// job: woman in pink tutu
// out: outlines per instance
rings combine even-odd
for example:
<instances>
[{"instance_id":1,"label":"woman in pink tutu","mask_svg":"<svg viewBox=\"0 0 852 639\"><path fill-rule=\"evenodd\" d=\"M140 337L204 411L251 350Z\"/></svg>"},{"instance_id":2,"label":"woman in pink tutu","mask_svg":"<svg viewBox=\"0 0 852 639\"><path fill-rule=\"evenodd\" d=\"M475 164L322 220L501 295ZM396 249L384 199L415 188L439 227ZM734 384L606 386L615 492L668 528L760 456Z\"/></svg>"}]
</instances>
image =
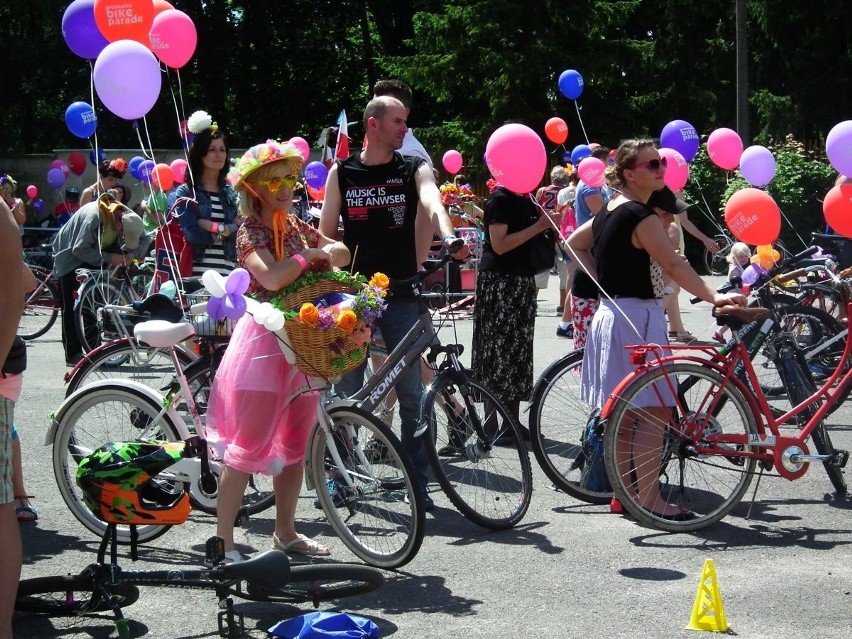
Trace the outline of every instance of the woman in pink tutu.
<instances>
[{"instance_id":1,"label":"woman in pink tutu","mask_svg":"<svg viewBox=\"0 0 852 639\"><path fill-rule=\"evenodd\" d=\"M247 314L237 324L215 379L208 408L208 439L226 463L220 482L217 509L217 534L225 540L226 562L244 559L234 546L233 526L251 473L272 474L277 507L272 546L289 553L327 556L332 550L295 531L295 514L303 477L303 462L307 439L313 424L322 380L306 376L287 362L274 335ZM292 204L293 189L303 161L295 146L270 140L249 149L229 172L228 181L240 194L240 214L247 219L237 233L237 262L251 274L248 294L261 302L270 300L276 292L294 282L306 269L321 270L348 265L351 256L343 243L332 240L288 212Z\"/></svg>"}]
</instances>

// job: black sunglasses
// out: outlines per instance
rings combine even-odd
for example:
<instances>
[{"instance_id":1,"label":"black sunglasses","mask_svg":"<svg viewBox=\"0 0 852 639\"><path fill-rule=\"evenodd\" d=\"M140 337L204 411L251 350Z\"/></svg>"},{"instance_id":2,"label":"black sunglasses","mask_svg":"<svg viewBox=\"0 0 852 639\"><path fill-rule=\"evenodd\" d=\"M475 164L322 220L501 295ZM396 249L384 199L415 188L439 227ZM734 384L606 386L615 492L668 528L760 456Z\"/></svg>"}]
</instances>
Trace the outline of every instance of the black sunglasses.
<instances>
[{"instance_id":1,"label":"black sunglasses","mask_svg":"<svg viewBox=\"0 0 852 639\"><path fill-rule=\"evenodd\" d=\"M634 169L639 167L646 166L650 171L655 172L660 170L660 168L667 169L667 158L662 158L660 159L654 159L634 165Z\"/></svg>"}]
</instances>

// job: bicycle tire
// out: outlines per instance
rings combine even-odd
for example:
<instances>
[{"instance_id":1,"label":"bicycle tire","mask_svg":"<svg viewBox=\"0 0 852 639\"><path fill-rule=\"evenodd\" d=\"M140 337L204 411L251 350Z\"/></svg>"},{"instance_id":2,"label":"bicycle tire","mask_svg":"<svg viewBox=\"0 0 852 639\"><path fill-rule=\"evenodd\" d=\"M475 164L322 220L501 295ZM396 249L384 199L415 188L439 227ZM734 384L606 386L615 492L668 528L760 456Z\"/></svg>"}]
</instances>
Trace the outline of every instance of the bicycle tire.
<instances>
[{"instance_id":1,"label":"bicycle tire","mask_svg":"<svg viewBox=\"0 0 852 639\"><path fill-rule=\"evenodd\" d=\"M160 392L173 380L176 372L168 349L145 348L131 338L124 337L102 345L87 353L68 378L65 396L68 397L86 384L103 379L127 379L139 382ZM188 352L178 349L178 357L186 372L195 360Z\"/></svg>"},{"instance_id":2,"label":"bicycle tire","mask_svg":"<svg viewBox=\"0 0 852 639\"><path fill-rule=\"evenodd\" d=\"M94 581L92 576L84 573L79 575L52 576L24 579L19 582L15 604L15 611L43 614L51 616L76 616L81 614L110 611L111 607L106 601L98 601L92 609L88 608L94 593ZM125 584L103 584L113 599L113 603L120 608L130 606L139 599L139 591L137 587ZM75 595L85 595L85 597L75 597Z\"/></svg>"},{"instance_id":3,"label":"bicycle tire","mask_svg":"<svg viewBox=\"0 0 852 639\"><path fill-rule=\"evenodd\" d=\"M374 591L385 583L385 578L381 571L373 567L347 564L324 564L320 565L291 565L286 583L277 588L269 588L248 583L245 595L252 600L266 602L297 603L311 602L315 605L320 602L361 595Z\"/></svg>"},{"instance_id":4,"label":"bicycle tire","mask_svg":"<svg viewBox=\"0 0 852 639\"><path fill-rule=\"evenodd\" d=\"M517 422L495 396L477 381L465 375L461 378L454 372L448 370L440 373L432 382L423 402L423 415L430 427L426 448L436 479L451 502L464 516L480 526L494 530L508 529L520 522L528 510L532 495L532 476L530 459ZM491 406L500 420L499 430L483 437L478 434L472 418L472 411L476 411L476 419L483 429L490 416L485 413ZM498 437L506 440L501 446L493 443Z\"/></svg>"},{"instance_id":5,"label":"bicycle tire","mask_svg":"<svg viewBox=\"0 0 852 639\"><path fill-rule=\"evenodd\" d=\"M95 516L85 503L76 481L77 466L82 457L108 442L134 441L140 438L140 433L146 434L145 439L180 441L179 430L168 413L156 419L163 407L141 390L126 382L101 381L83 388L64 401L55 418L58 424L52 451L53 468L60 494L73 515L89 530L102 537L108 525ZM137 530L139 543L155 540L169 529L169 525L138 525ZM130 544L130 527L118 525L116 532L118 543Z\"/></svg>"},{"instance_id":6,"label":"bicycle tire","mask_svg":"<svg viewBox=\"0 0 852 639\"><path fill-rule=\"evenodd\" d=\"M327 411L331 420L332 437L329 442L323 429L317 428L312 435L309 446L312 478L319 502L330 524L343 543L357 556L369 564L383 568L396 568L406 564L415 557L422 543L425 525L423 498L413 465L396 436L381 420L357 407L339 406ZM340 483L342 475L330 452L331 445L335 447L356 486L346 486ZM379 444L369 460L366 456L370 440Z\"/></svg>"},{"instance_id":7,"label":"bicycle tire","mask_svg":"<svg viewBox=\"0 0 852 639\"><path fill-rule=\"evenodd\" d=\"M609 504L613 492L591 490L586 482L587 478L583 472L588 462L583 447L585 433L593 408L580 398L580 373L583 356L583 350L568 353L551 364L542 374L534 388L529 410L529 419L531 446L537 462L554 487L579 500L593 504Z\"/></svg>"},{"instance_id":8,"label":"bicycle tire","mask_svg":"<svg viewBox=\"0 0 852 639\"><path fill-rule=\"evenodd\" d=\"M694 454L695 447L705 433L756 434L757 429L751 407L739 389L714 370L692 362L677 362L651 368L636 378L615 397L604 434L604 455L608 474L616 497L641 524L670 532L689 532L704 528L722 519L738 505L751 482L756 464L755 458L730 456L723 453L751 450L751 446L719 445L719 453ZM691 515L673 519L659 514L641 502L657 491L664 504L684 509ZM674 407L651 414L643 405L659 408L662 402L660 388L678 388ZM640 436L648 443L644 451L639 451ZM646 492L641 500L634 485L641 484L638 489Z\"/></svg>"},{"instance_id":9,"label":"bicycle tire","mask_svg":"<svg viewBox=\"0 0 852 639\"><path fill-rule=\"evenodd\" d=\"M733 245L732 239L724 235L716 235L713 239L719 245L720 250L714 254L710 250L705 248L704 253L704 265L710 275L718 276L727 274L729 265L727 261L727 257Z\"/></svg>"},{"instance_id":10,"label":"bicycle tire","mask_svg":"<svg viewBox=\"0 0 852 639\"><path fill-rule=\"evenodd\" d=\"M77 330L83 352L87 353L98 347L103 341L103 334L98 319L97 310L108 304L124 305L129 304L130 301L124 290L106 279L94 276L91 283L85 286L78 299L74 310Z\"/></svg>"},{"instance_id":11,"label":"bicycle tire","mask_svg":"<svg viewBox=\"0 0 852 639\"><path fill-rule=\"evenodd\" d=\"M59 313L60 303L60 296L57 286L50 278L50 273L38 268L31 269L41 290L30 300L31 294L25 294L25 307L19 322L17 334L23 339L29 341L37 338L48 332L56 322Z\"/></svg>"}]
</instances>

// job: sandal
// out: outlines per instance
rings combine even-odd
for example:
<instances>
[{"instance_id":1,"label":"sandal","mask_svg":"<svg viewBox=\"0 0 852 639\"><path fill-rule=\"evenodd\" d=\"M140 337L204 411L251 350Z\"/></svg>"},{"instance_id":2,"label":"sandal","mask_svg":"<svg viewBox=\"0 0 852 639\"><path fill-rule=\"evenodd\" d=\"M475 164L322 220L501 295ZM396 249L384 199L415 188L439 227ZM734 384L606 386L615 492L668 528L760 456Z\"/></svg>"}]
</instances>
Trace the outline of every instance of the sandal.
<instances>
[{"instance_id":1,"label":"sandal","mask_svg":"<svg viewBox=\"0 0 852 639\"><path fill-rule=\"evenodd\" d=\"M30 505L25 505L21 504L15 508L15 514L18 522L25 523L36 522L38 519L38 514L36 509ZM24 495L14 496L15 501L27 500L32 498L32 496Z\"/></svg>"},{"instance_id":2,"label":"sandal","mask_svg":"<svg viewBox=\"0 0 852 639\"><path fill-rule=\"evenodd\" d=\"M675 332L669 331L669 340L672 341L687 343L697 341L696 337L688 331L680 332Z\"/></svg>"},{"instance_id":3,"label":"sandal","mask_svg":"<svg viewBox=\"0 0 852 639\"><path fill-rule=\"evenodd\" d=\"M298 534L296 538L288 542L284 542L279 539L275 533L273 533L273 548L289 553L311 556L329 556L331 553L331 549L304 535Z\"/></svg>"}]
</instances>

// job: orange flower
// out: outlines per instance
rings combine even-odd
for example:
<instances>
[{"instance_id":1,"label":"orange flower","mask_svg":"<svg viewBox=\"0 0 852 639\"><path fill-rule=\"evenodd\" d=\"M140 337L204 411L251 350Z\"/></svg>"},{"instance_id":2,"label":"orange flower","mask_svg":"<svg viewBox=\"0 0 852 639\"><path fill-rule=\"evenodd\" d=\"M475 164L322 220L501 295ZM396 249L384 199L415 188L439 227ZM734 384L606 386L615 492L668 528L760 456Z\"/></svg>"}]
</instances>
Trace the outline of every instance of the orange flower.
<instances>
[{"instance_id":1,"label":"orange flower","mask_svg":"<svg viewBox=\"0 0 852 639\"><path fill-rule=\"evenodd\" d=\"M299 319L302 323L310 325L316 325L319 317L319 312L316 306L311 303L304 303L300 308L299 315Z\"/></svg>"},{"instance_id":2,"label":"orange flower","mask_svg":"<svg viewBox=\"0 0 852 639\"><path fill-rule=\"evenodd\" d=\"M351 310L348 309L341 312L336 319L336 323L338 327L345 332L352 332L356 326L357 320L356 314Z\"/></svg>"},{"instance_id":3,"label":"orange flower","mask_svg":"<svg viewBox=\"0 0 852 639\"><path fill-rule=\"evenodd\" d=\"M383 290L387 289L389 285L389 280L388 276L380 272L376 272L368 283L371 286L375 286Z\"/></svg>"}]
</instances>

